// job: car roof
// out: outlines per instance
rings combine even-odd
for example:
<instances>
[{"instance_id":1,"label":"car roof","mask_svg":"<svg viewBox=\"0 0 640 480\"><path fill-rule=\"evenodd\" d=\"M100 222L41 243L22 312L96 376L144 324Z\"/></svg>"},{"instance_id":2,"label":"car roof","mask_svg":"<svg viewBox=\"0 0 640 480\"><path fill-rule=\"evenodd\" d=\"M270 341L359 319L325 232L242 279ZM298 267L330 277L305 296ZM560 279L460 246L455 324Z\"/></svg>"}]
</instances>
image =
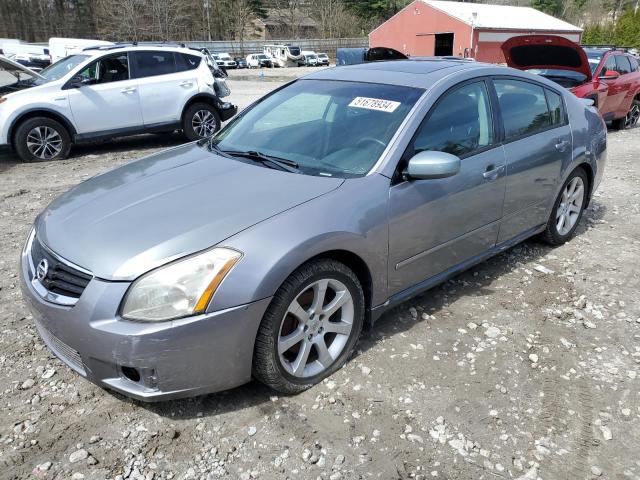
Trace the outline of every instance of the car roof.
<instances>
[{"instance_id":1,"label":"car roof","mask_svg":"<svg viewBox=\"0 0 640 480\"><path fill-rule=\"evenodd\" d=\"M171 51L191 54L199 56L203 55L198 49L194 49L177 45L159 45L155 44L123 45L116 45L98 45L94 47L87 47L77 54L80 54L94 56L100 56L106 54L134 51Z\"/></svg>"},{"instance_id":2,"label":"car roof","mask_svg":"<svg viewBox=\"0 0 640 480\"><path fill-rule=\"evenodd\" d=\"M416 59L401 60L379 61L336 67L315 72L303 78L308 79L361 81L423 88L428 85L424 81L436 81L452 73L474 69L496 68L495 65L478 62L472 62L461 60L454 60L434 58L414 58ZM506 67L496 67L502 69Z\"/></svg>"}]
</instances>

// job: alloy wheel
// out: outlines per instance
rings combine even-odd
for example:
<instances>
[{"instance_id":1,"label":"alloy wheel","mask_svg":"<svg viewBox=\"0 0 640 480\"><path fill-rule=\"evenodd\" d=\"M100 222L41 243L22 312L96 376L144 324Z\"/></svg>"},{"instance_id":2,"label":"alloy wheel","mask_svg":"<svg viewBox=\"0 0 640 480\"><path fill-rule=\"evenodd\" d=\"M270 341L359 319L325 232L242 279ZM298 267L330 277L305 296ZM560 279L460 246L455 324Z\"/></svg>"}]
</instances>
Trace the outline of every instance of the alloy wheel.
<instances>
[{"instance_id":1,"label":"alloy wheel","mask_svg":"<svg viewBox=\"0 0 640 480\"><path fill-rule=\"evenodd\" d=\"M626 116L625 121L625 128L630 128L635 127L638 123L640 119L640 105L633 103L629 111Z\"/></svg>"},{"instance_id":2,"label":"alloy wheel","mask_svg":"<svg viewBox=\"0 0 640 480\"><path fill-rule=\"evenodd\" d=\"M560 235L567 235L575 225L579 218L581 210L583 206L584 198L584 184L582 178L576 176L567 184L562 194L561 201L556 210L556 229Z\"/></svg>"},{"instance_id":3,"label":"alloy wheel","mask_svg":"<svg viewBox=\"0 0 640 480\"><path fill-rule=\"evenodd\" d=\"M59 132L53 128L46 126L40 126L34 128L28 133L26 142L29 152L40 159L47 160L54 158L61 152L63 145L63 140Z\"/></svg>"},{"instance_id":4,"label":"alloy wheel","mask_svg":"<svg viewBox=\"0 0 640 480\"><path fill-rule=\"evenodd\" d=\"M333 279L321 279L307 286L289 305L281 324L277 342L278 356L281 364L290 375L303 378L318 375L332 366L346 347L353 328L354 316L354 301L348 288L340 281Z\"/></svg>"},{"instance_id":5,"label":"alloy wheel","mask_svg":"<svg viewBox=\"0 0 640 480\"><path fill-rule=\"evenodd\" d=\"M197 135L203 138L209 137L215 133L217 125L217 121L214 115L210 111L206 110L199 110L192 116L192 125L193 129Z\"/></svg>"}]
</instances>

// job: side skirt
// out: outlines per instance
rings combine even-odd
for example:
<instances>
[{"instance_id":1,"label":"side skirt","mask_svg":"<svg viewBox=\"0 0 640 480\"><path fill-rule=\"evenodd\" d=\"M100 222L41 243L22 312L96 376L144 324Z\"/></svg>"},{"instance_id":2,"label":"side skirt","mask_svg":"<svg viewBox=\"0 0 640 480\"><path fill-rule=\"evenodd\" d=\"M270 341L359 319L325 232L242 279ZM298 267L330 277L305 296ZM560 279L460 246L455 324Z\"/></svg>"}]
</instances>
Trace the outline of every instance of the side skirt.
<instances>
[{"instance_id":1,"label":"side skirt","mask_svg":"<svg viewBox=\"0 0 640 480\"><path fill-rule=\"evenodd\" d=\"M508 240L496 245L484 252L446 270L415 285L393 295L386 302L371 309L371 322L372 324L387 310L442 283L468 269L490 258L543 231L545 227L545 223L527 230Z\"/></svg>"},{"instance_id":2,"label":"side skirt","mask_svg":"<svg viewBox=\"0 0 640 480\"><path fill-rule=\"evenodd\" d=\"M129 127L90 133L78 134L74 135L74 143L78 144L90 142L98 140L109 139L120 137L149 133L160 132L173 129L173 130L182 129L181 122L177 122L172 122L160 123L137 127Z\"/></svg>"}]
</instances>

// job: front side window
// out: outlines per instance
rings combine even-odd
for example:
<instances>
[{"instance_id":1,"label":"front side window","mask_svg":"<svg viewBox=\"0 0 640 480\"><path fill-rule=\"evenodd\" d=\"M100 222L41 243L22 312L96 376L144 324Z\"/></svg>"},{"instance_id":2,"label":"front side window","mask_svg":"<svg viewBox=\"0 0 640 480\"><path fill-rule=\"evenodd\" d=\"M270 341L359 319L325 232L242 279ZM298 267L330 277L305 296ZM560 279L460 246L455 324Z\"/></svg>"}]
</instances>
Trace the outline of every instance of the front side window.
<instances>
[{"instance_id":1,"label":"front side window","mask_svg":"<svg viewBox=\"0 0 640 480\"><path fill-rule=\"evenodd\" d=\"M616 70L620 75L624 75L630 73L631 73L631 67L630 63L628 59L625 55L617 55L615 56L616 64Z\"/></svg>"},{"instance_id":2,"label":"front side window","mask_svg":"<svg viewBox=\"0 0 640 480\"><path fill-rule=\"evenodd\" d=\"M617 67L616 63L615 56L611 55L606 59L605 64L600 74L604 76L606 71L617 71Z\"/></svg>"},{"instance_id":3,"label":"front side window","mask_svg":"<svg viewBox=\"0 0 640 480\"><path fill-rule=\"evenodd\" d=\"M266 155L296 162L302 173L322 176L355 177L365 175L375 164L406 116L423 92L422 89L400 86L346 81L300 80L265 98L232 121L209 142L204 142L203 146L213 146L226 152L259 152Z\"/></svg>"},{"instance_id":4,"label":"front side window","mask_svg":"<svg viewBox=\"0 0 640 480\"><path fill-rule=\"evenodd\" d=\"M550 116L543 87L527 82L515 80L493 80L497 94L502 115L506 141L524 135L530 135L550 127Z\"/></svg>"},{"instance_id":5,"label":"front side window","mask_svg":"<svg viewBox=\"0 0 640 480\"><path fill-rule=\"evenodd\" d=\"M135 52L134 56L136 64L136 74L138 78L141 78L174 73L176 72L176 66L173 52L169 51L150 51L146 52Z\"/></svg>"},{"instance_id":6,"label":"front side window","mask_svg":"<svg viewBox=\"0 0 640 480\"><path fill-rule=\"evenodd\" d=\"M80 72L79 76L83 77L83 80L89 84L101 84L130 79L127 54L124 53L116 56L106 57L92 63Z\"/></svg>"},{"instance_id":7,"label":"front side window","mask_svg":"<svg viewBox=\"0 0 640 480\"><path fill-rule=\"evenodd\" d=\"M58 80L66 75L76 67L89 58L89 55L70 55L58 61L41 71L40 74L45 80L40 79L35 82L38 84L42 84L51 81Z\"/></svg>"},{"instance_id":8,"label":"front side window","mask_svg":"<svg viewBox=\"0 0 640 480\"><path fill-rule=\"evenodd\" d=\"M481 81L465 85L447 93L434 107L424 123L420 127L413 143L414 154L427 150L441 151L458 156L464 156L493 144L494 134L493 124L488 94L485 83Z\"/></svg>"}]
</instances>

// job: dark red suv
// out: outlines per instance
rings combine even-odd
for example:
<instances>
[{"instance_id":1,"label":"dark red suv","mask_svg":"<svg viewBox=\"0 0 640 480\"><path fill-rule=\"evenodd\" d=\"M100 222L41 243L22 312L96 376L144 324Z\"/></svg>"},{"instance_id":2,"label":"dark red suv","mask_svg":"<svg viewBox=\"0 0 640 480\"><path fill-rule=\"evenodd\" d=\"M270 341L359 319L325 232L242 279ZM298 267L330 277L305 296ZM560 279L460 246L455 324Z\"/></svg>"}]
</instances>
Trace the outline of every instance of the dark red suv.
<instances>
[{"instance_id":1,"label":"dark red suv","mask_svg":"<svg viewBox=\"0 0 640 480\"><path fill-rule=\"evenodd\" d=\"M638 59L622 50L611 47L597 47L581 46L563 37L548 35L530 35L511 38L502 45L502 49L509 66L539 74L569 89L578 97L592 99L606 122L610 120L614 128L630 128L636 126L640 119L640 68Z\"/></svg>"}]
</instances>

